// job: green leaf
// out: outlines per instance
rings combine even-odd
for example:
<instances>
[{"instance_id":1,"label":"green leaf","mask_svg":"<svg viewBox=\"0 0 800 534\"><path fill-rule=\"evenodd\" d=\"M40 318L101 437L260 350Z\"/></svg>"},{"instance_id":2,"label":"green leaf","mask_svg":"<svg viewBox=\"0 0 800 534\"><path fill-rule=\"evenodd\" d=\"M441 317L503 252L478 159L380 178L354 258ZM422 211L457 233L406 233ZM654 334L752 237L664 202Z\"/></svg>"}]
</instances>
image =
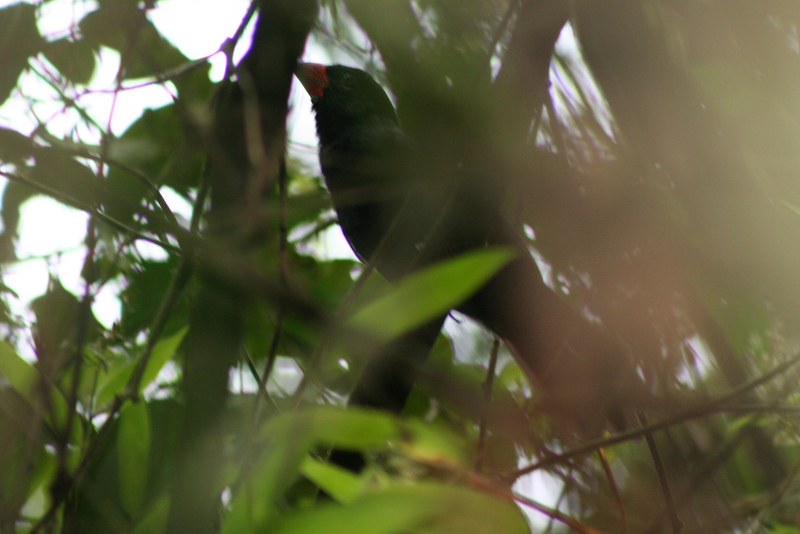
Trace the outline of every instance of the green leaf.
<instances>
[{"instance_id":1,"label":"green leaf","mask_svg":"<svg viewBox=\"0 0 800 534\"><path fill-rule=\"evenodd\" d=\"M96 58L94 50L90 44L81 40L77 41L66 38L48 43L44 49L44 55L67 79L76 84L88 84L96 67Z\"/></svg>"},{"instance_id":2,"label":"green leaf","mask_svg":"<svg viewBox=\"0 0 800 534\"><path fill-rule=\"evenodd\" d=\"M188 326L172 335L158 341L154 347L139 384L139 394L143 391L156 377L168 360L172 357L188 331ZM116 396L123 392L137 364L138 360L122 362L112 367L106 375L100 379L96 404L102 407L109 403Z\"/></svg>"},{"instance_id":3,"label":"green leaf","mask_svg":"<svg viewBox=\"0 0 800 534\"><path fill-rule=\"evenodd\" d=\"M159 33L155 25L147 18L146 13L133 2L109 2L101 4L99 9L88 14L80 23L80 30L86 41L93 47L106 46L120 52L125 69L125 79L139 78L153 76L187 63L188 59Z\"/></svg>"},{"instance_id":4,"label":"green leaf","mask_svg":"<svg viewBox=\"0 0 800 534\"><path fill-rule=\"evenodd\" d=\"M368 495L348 506L325 504L309 510L304 510L284 520L273 532L291 534L324 532L328 534L394 534L401 532L413 532L417 534L483 534L490 532L529 534L530 530L522 514L512 501L490 494L463 487L434 482L426 482L410 485L398 485L381 492Z\"/></svg>"},{"instance_id":5,"label":"green leaf","mask_svg":"<svg viewBox=\"0 0 800 534\"><path fill-rule=\"evenodd\" d=\"M3 227L2 233L0 233L0 262L12 261L16 259L15 243L18 233L20 214L20 209L23 203L38 193L32 188L17 182L9 182L6 186L3 192L1 213L2 217ZM0 148L2 146L6 136L0 134ZM0 159L5 156L0 152ZM11 130L5 130L5 132L11 132Z\"/></svg>"},{"instance_id":6,"label":"green leaf","mask_svg":"<svg viewBox=\"0 0 800 534\"><path fill-rule=\"evenodd\" d=\"M41 410L41 402L44 397L39 389L42 382L39 378L39 372L31 364L26 361L5 341L0 340L0 376L4 377L17 392L32 406ZM55 418L50 422L56 430L61 431L66 427L68 408L68 404L62 393L56 388L50 388L47 396L51 403L51 411ZM81 428L81 418L77 417L73 419L72 427L69 433L69 441L77 447L83 443L83 432Z\"/></svg>"},{"instance_id":7,"label":"green leaf","mask_svg":"<svg viewBox=\"0 0 800 534\"><path fill-rule=\"evenodd\" d=\"M184 119L173 104L156 109L148 109L131 125L119 139L112 140L109 145L110 158L136 171L158 187L165 185L169 186L179 193L186 195L190 188L197 187L203 166L203 154L187 142L184 127ZM153 194L137 177L117 166L110 166L106 183L108 188L107 209L110 215L122 221L128 221L139 208L143 200L151 201Z\"/></svg>"},{"instance_id":8,"label":"green leaf","mask_svg":"<svg viewBox=\"0 0 800 534\"><path fill-rule=\"evenodd\" d=\"M148 479L151 444L151 430L147 405L143 402L127 403L120 415L119 430L117 437L117 446L119 469L120 497L123 508L129 514L135 517L139 515L144 501Z\"/></svg>"},{"instance_id":9,"label":"green leaf","mask_svg":"<svg viewBox=\"0 0 800 534\"><path fill-rule=\"evenodd\" d=\"M236 494L231 505L231 510L223 524L222 533L227 534L238 534L264 528L274 520L278 513L277 504L287 488L298 478L304 460L313 447L320 445L329 445L337 448L362 450L386 445L388 440L402 435L402 427L396 417L366 410L319 407L307 411L283 414L275 417L263 425L258 435L267 445L255 468L251 472L247 482Z\"/></svg>"},{"instance_id":10,"label":"green leaf","mask_svg":"<svg viewBox=\"0 0 800 534\"><path fill-rule=\"evenodd\" d=\"M800 528L798 527L781 523L773 523L770 528L769 532L773 534L800 534Z\"/></svg>"},{"instance_id":11,"label":"green leaf","mask_svg":"<svg viewBox=\"0 0 800 534\"><path fill-rule=\"evenodd\" d=\"M128 276L128 283L120 296L123 304L122 311L121 324L123 335L135 337L142 330L148 327L160 306L164 295L168 289L179 266L180 259L173 256L164 261L156 261L144 260L139 262ZM187 299L181 299L166 326L165 333L170 334L186 323L187 311Z\"/></svg>"},{"instance_id":12,"label":"green leaf","mask_svg":"<svg viewBox=\"0 0 800 534\"><path fill-rule=\"evenodd\" d=\"M411 419L405 423L409 429L402 434L402 439L398 441L403 454L416 460L430 463L445 464L462 467L466 467L466 444L463 439L444 426L431 424L417 419Z\"/></svg>"},{"instance_id":13,"label":"green leaf","mask_svg":"<svg viewBox=\"0 0 800 534\"><path fill-rule=\"evenodd\" d=\"M0 341L0 374L9 382L12 387L24 397L30 400L33 388L37 378L37 374L35 370L27 361L23 360L11 346L4 341Z\"/></svg>"},{"instance_id":14,"label":"green leaf","mask_svg":"<svg viewBox=\"0 0 800 534\"><path fill-rule=\"evenodd\" d=\"M44 456L46 450L43 446L40 420L34 409L15 391L7 387L0 389L0 436L2 436L2 449L0 449L0 463L3 467L0 479L0 507L8 516L23 505L36 485L32 479L34 474L31 467L38 465L31 460Z\"/></svg>"},{"instance_id":15,"label":"green leaf","mask_svg":"<svg viewBox=\"0 0 800 534\"><path fill-rule=\"evenodd\" d=\"M140 388L140 392L152 382L153 382L163 367L174 355L188 331L188 325L174 334L158 341L154 347L152 353L143 373Z\"/></svg>"},{"instance_id":16,"label":"green leaf","mask_svg":"<svg viewBox=\"0 0 800 534\"><path fill-rule=\"evenodd\" d=\"M20 164L34 152L34 143L30 138L13 129L0 127L0 162Z\"/></svg>"},{"instance_id":17,"label":"green leaf","mask_svg":"<svg viewBox=\"0 0 800 534\"><path fill-rule=\"evenodd\" d=\"M178 457L176 452L179 430L176 420L180 413L180 405L173 399L158 399L145 403L150 445L146 463L138 467L146 473L146 487L138 515L132 518L123 496L129 490L123 487L128 476L123 471L137 467L122 464L123 457L144 457L144 451L136 452L124 449L131 446L127 441L140 439L142 435L133 435L132 429L144 428L143 422L124 421L129 406L124 407L122 415L106 422L109 427L104 432L107 438L95 443L91 455L85 458L87 463L79 485L75 486L74 505L74 532L133 532L152 534L164 532L168 510L168 492ZM132 436L125 440L119 433L127 433ZM141 418L143 414L133 414L134 419ZM130 425L126 431L122 425Z\"/></svg>"},{"instance_id":18,"label":"green leaf","mask_svg":"<svg viewBox=\"0 0 800 534\"><path fill-rule=\"evenodd\" d=\"M95 340L102 328L90 309L86 317L82 316L83 310L81 300L62 286L58 279L51 279L46 293L32 301L30 306L36 317L36 323L34 329L36 355L39 361L40 369L51 380L58 378L72 359L79 328L78 321L86 321L86 341Z\"/></svg>"},{"instance_id":19,"label":"green leaf","mask_svg":"<svg viewBox=\"0 0 800 534\"><path fill-rule=\"evenodd\" d=\"M369 331L381 338L387 340L398 336L448 311L466 299L484 284L517 254L510 248L489 248L473 251L428 267L405 278L389 293L362 307L353 314L349 321L351 326Z\"/></svg>"},{"instance_id":20,"label":"green leaf","mask_svg":"<svg viewBox=\"0 0 800 534\"><path fill-rule=\"evenodd\" d=\"M364 492L364 484L361 478L350 471L335 465L317 460L311 457L306 457L300 468L302 474L337 502L344 503L351 503Z\"/></svg>"},{"instance_id":21,"label":"green leaf","mask_svg":"<svg viewBox=\"0 0 800 534\"><path fill-rule=\"evenodd\" d=\"M132 532L134 534L150 534L166 532L169 510L169 495L166 494L159 497L154 504L141 520L137 522Z\"/></svg>"},{"instance_id":22,"label":"green leaf","mask_svg":"<svg viewBox=\"0 0 800 534\"><path fill-rule=\"evenodd\" d=\"M44 42L39 33L36 21L36 6L22 2L0 9L0 104L4 103L16 85L19 77L28 64L28 59L40 50Z\"/></svg>"},{"instance_id":23,"label":"green leaf","mask_svg":"<svg viewBox=\"0 0 800 534\"><path fill-rule=\"evenodd\" d=\"M86 166L80 163L69 153L58 148L38 147L35 153L36 165L29 170L29 178L34 181L85 205L94 206L104 197L103 193L105 184L95 173Z\"/></svg>"}]
</instances>

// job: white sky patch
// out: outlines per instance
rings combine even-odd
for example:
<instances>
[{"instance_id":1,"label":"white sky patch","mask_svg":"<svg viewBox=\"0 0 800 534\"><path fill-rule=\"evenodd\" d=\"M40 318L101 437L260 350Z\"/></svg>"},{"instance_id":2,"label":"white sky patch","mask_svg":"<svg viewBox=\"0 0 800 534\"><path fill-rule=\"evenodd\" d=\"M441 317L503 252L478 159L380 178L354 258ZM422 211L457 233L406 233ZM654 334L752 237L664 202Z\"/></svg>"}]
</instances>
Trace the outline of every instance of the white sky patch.
<instances>
[{"instance_id":1,"label":"white sky patch","mask_svg":"<svg viewBox=\"0 0 800 534\"><path fill-rule=\"evenodd\" d=\"M556 509L558 502L558 497L563 491L563 482L542 469L521 477L512 485L512 490L545 506ZM553 521L550 517L527 506L519 505L534 528L533 533L542 531ZM527 463L521 463L519 467L526 467Z\"/></svg>"},{"instance_id":2,"label":"white sky patch","mask_svg":"<svg viewBox=\"0 0 800 534\"><path fill-rule=\"evenodd\" d=\"M191 60L209 56L217 52L226 39L233 37L249 7L250 0L227 0L223 3L216 0L163 0L157 3L157 8L149 12L149 17L163 35L167 38ZM218 82L225 73L225 55L217 54L209 60L212 66L211 79ZM234 61L238 61L249 46L249 39L244 38L239 44L234 54Z\"/></svg>"},{"instance_id":3,"label":"white sky patch","mask_svg":"<svg viewBox=\"0 0 800 534\"><path fill-rule=\"evenodd\" d=\"M596 83L584 60L572 25L568 22L561 31L555 47L556 52L569 66L570 72L575 78L575 82L579 84L587 101L580 105L589 105L598 121L607 135L613 137L612 120L608 105L599 87ZM569 104L564 99L568 97L573 98L575 103L581 103L582 99L575 94L575 89L567 79L560 71L560 67L554 63L550 70L550 77L553 82L551 92L556 110L558 115L563 118L570 116ZM566 94L560 94L562 90Z\"/></svg>"},{"instance_id":4,"label":"white sky patch","mask_svg":"<svg viewBox=\"0 0 800 534\"><path fill-rule=\"evenodd\" d=\"M21 303L26 304L46 291L50 273L57 273L65 287L75 288L80 286L80 272L85 252L82 246L87 220L86 214L68 207L52 199L44 197L35 197L24 204L21 210L20 237L17 253L22 261L7 266L4 270L4 281L13 288L20 298ZM14 310L21 314L25 310Z\"/></svg>"}]
</instances>

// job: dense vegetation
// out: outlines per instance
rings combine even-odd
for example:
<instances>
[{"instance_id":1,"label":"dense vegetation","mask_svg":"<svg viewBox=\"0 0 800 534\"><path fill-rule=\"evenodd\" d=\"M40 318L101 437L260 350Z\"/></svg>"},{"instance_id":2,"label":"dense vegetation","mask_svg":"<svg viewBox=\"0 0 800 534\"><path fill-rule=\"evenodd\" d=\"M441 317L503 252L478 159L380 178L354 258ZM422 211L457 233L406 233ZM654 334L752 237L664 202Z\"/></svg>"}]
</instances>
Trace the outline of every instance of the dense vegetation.
<instances>
[{"instance_id":1,"label":"dense vegetation","mask_svg":"<svg viewBox=\"0 0 800 534\"><path fill-rule=\"evenodd\" d=\"M218 46L230 58L236 44L250 50L221 84L211 83L207 61L187 59L150 21L156 0L72 1L82 8L62 33L43 35L36 21L52 0L0 8L0 100L38 109L20 79L48 84L56 111L27 131L5 122L0 129L0 173L4 178L0 261L17 266L20 210L33 197L45 196L88 214L80 286L68 287L55 275L25 316L13 312L14 291L0 283L0 532L610 532L800 532L796 349L800 324L800 7L790 0L319 0L257 0L234 36ZM554 292L619 341L644 388L630 391L628 426L582 428L549 404L492 334L456 314L440 336L402 416L345 407L347 395L375 348L453 306L496 268L497 256L485 251L437 263L392 286L354 260L329 258L322 243L337 225L328 194L304 147L286 141L287 100L293 71L309 36L319 52L373 73L393 95L404 128L443 170L474 166L466 185L506 206ZM88 112L100 52L121 58L114 83L103 89L117 95L142 84L166 86L175 102L143 113L122 135L112 136L109 119ZM94 297L111 287L123 305L120 320L108 328L93 315ZM361 451L368 467L358 476L326 461L331 448ZM193 211L182 215L165 198L183 198ZM249 21L256 20L252 41L241 38Z\"/></svg>"}]
</instances>

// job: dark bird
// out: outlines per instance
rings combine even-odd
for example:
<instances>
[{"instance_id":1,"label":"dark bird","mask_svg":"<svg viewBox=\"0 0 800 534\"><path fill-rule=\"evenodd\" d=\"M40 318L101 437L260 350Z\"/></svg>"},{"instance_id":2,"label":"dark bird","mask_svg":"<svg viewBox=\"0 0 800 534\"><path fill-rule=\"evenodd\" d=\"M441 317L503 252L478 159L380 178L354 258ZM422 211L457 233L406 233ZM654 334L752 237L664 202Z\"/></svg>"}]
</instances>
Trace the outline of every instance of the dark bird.
<instances>
[{"instance_id":1,"label":"dark bird","mask_svg":"<svg viewBox=\"0 0 800 534\"><path fill-rule=\"evenodd\" d=\"M519 231L506 219L495 196L471 192L459 178L472 171L465 165L459 165L448 176L432 175L432 164L401 128L394 106L382 87L365 71L340 65L327 66L305 63L295 73L311 97L318 136L321 168L346 239L361 261L370 261L385 278L394 281L418 267L485 246L514 246L518 255L466 301L457 306L457 310L477 320L504 340L534 385L539 387L549 413L564 416L586 431L597 432L609 418L619 420L619 404L631 372L623 345L596 322L588 319L547 286ZM416 368L422 364L444 320L444 316L407 336L370 364L351 397L351 403L401 411L414 380Z\"/></svg>"}]
</instances>

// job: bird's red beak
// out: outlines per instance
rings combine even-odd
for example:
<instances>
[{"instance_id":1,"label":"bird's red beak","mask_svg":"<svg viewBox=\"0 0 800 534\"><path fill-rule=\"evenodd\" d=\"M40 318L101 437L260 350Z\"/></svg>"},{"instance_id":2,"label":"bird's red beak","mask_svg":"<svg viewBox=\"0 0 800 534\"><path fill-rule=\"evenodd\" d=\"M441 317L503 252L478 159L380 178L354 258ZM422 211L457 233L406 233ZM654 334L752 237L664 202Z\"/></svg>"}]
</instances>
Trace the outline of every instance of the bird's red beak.
<instances>
[{"instance_id":1,"label":"bird's red beak","mask_svg":"<svg viewBox=\"0 0 800 534\"><path fill-rule=\"evenodd\" d=\"M328 84L328 78L325 65L313 63L300 63L296 69L295 74L305 89L309 94L313 100L320 98Z\"/></svg>"}]
</instances>

